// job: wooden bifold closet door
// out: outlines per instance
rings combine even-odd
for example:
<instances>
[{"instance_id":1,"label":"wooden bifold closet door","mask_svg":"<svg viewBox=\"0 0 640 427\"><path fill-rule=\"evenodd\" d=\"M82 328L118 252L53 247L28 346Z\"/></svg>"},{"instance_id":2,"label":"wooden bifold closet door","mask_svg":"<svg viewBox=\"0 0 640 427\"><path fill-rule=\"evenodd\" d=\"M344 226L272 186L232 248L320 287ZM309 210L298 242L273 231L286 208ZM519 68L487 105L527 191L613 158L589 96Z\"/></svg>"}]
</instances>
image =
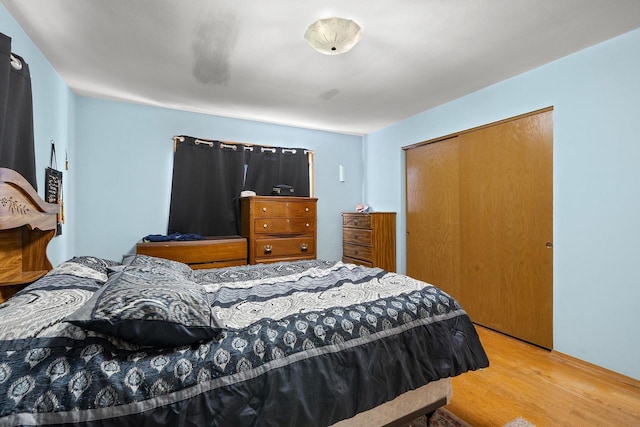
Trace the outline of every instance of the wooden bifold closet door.
<instances>
[{"instance_id":1,"label":"wooden bifold closet door","mask_svg":"<svg viewBox=\"0 0 640 427\"><path fill-rule=\"evenodd\" d=\"M461 133L438 141L406 148L407 214L407 274L440 287L458 299L474 322L546 348L553 348L552 219L552 148L553 142L552 111L549 109Z\"/></svg>"}]
</instances>

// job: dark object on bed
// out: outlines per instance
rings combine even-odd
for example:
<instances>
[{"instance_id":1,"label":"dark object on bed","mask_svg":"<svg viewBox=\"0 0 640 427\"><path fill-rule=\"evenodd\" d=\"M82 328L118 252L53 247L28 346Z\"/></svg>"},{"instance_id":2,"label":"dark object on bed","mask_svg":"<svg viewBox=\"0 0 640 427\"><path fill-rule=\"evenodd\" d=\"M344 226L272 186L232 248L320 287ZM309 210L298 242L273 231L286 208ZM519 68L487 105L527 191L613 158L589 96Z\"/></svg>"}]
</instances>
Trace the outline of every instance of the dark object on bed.
<instances>
[{"instance_id":1,"label":"dark object on bed","mask_svg":"<svg viewBox=\"0 0 640 427\"><path fill-rule=\"evenodd\" d=\"M46 249L49 242L54 237L56 226L56 215L59 210L59 205L46 203L39 197L35 189L16 171L5 168L0 168L0 304L28 284L43 276L53 267L47 258Z\"/></svg>"},{"instance_id":2,"label":"dark object on bed","mask_svg":"<svg viewBox=\"0 0 640 427\"><path fill-rule=\"evenodd\" d=\"M226 330L215 338L177 347L151 347L76 326L64 320L85 305L104 285L109 272L127 271L128 265L96 269L91 266L101 264L77 258L54 270L0 306L0 415L0 426L76 423L86 426L195 425L230 426L327 426L377 406L431 382L488 366L488 361L470 319L454 299L433 286L402 275L349 264L314 260L194 271L189 280L203 287L217 322ZM149 271L171 268L178 277L189 271L167 259L140 259ZM139 264L134 273L141 274Z\"/></svg>"}]
</instances>

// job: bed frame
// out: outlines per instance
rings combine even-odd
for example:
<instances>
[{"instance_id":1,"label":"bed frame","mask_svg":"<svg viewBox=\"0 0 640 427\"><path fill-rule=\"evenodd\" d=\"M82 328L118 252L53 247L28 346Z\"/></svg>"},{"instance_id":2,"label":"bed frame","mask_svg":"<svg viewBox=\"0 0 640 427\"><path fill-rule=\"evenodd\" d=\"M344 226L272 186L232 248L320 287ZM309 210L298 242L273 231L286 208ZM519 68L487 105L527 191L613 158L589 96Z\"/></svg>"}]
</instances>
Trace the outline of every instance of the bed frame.
<instances>
[{"instance_id":1,"label":"bed frame","mask_svg":"<svg viewBox=\"0 0 640 427\"><path fill-rule=\"evenodd\" d=\"M450 402L452 395L451 378L445 378L440 380L430 383L417 389L406 392L392 400L382 404L370 410L360 413L353 417L334 424L330 427L351 427L366 426L399 427L404 426L408 423L423 415L429 416L438 408L446 405Z\"/></svg>"},{"instance_id":2,"label":"bed frame","mask_svg":"<svg viewBox=\"0 0 640 427\"><path fill-rule=\"evenodd\" d=\"M46 248L56 231L56 217L59 211L59 205L44 202L25 178L16 171L6 168L0 168L0 304L30 283L38 279L51 270L52 266L46 255Z\"/></svg>"}]
</instances>

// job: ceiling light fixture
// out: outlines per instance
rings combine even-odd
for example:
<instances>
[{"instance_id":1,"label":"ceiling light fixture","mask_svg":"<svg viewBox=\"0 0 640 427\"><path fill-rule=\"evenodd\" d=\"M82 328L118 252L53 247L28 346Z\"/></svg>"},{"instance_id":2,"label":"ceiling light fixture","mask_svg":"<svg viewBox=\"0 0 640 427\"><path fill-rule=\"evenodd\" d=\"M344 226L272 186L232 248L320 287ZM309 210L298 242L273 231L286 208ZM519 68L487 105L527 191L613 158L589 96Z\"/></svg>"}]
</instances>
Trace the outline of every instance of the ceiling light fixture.
<instances>
[{"instance_id":1,"label":"ceiling light fixture","mask_svg":"<svg viewBox=\"0 0 640 427\"><path fill-rule=\"evenodd\" d=\"M340 18L328 18L318 20L309 26L304 36L309 45L317 51L326 55L335 55L347 52L361 39L361 29L359 25L352 20Z\"/></svg>"}]
</instances>

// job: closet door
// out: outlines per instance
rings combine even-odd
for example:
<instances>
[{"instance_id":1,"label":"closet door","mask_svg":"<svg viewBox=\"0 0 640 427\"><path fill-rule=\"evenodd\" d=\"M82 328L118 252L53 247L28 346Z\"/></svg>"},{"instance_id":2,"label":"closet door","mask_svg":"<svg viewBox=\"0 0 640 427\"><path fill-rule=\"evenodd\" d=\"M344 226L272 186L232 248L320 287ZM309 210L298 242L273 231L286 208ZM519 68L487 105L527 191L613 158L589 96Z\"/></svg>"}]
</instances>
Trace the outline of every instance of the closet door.
<instances>
[{"instance_id":1,"label":"closet door","mask_svg":"<svg viewBox=\"0 0 640 427\"><path fill-rule=\"evenodd\" d=\"M459 139L455 137L439 142L420 146L406 152L407 199L406 219L407 229L406 237L407 269L408 275L435 285L456 298L461 299L460 276L460 252L459 159Z\"/></svg>"},{"instance_id":2,"label":"closet door","mask_svg":"<svg viewBox=\"0 0 640 427\"><path fill-rule=\"evenodd\" d=\"M552 248L547 246L552 244L552 112L548 111L460 135L460 168L463 172L460 181L461 249L461 271L464 307L475 322L547 348L553 347L552 314Z\"/></svg>"},{"instance_id":3,"label":"closet door","mask_svg":"<svg viewBox=\"0 0 640 427\"><path fill-rule=\"evenodd\" d=\"M439 286L459 300L475 322L547 348L553 345L552 324L552 111L546 111L461 133L455 138L415 147L406 151L407 179L407 274Z\"/></svg>"}]
</instances>

